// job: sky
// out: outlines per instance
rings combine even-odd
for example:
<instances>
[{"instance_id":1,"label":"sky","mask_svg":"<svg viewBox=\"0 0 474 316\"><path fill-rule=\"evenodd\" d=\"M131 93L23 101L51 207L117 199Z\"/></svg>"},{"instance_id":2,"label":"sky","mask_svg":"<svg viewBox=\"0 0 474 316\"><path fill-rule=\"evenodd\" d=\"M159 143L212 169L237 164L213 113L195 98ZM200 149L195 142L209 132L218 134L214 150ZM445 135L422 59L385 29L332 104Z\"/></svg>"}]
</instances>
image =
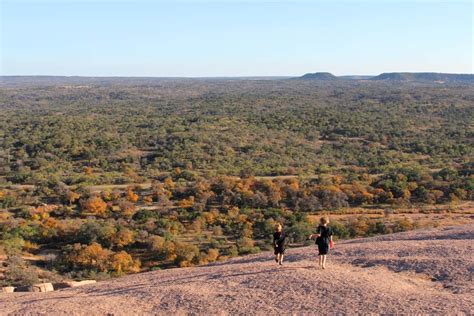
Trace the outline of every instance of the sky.
<instances>
[{"instance_id":1,"label":"sky","mask_svg":"<svg viewBox=\"0 0 474 316\"><path fill-rule=\"evenodd\" d=\"M174 77L263 76L295 76L310 72L327 71L337 75L372 75L384 72L425 72L473 73L474 56L473 37L474 1L459 1L331 0L294 1L284 0L267 1L263 0L244 1L232 0L213 1L185 0L166 1L154 0L51 1L37 0L0 0L0 75L135 76Z\"/></svg>"}]
</instances>

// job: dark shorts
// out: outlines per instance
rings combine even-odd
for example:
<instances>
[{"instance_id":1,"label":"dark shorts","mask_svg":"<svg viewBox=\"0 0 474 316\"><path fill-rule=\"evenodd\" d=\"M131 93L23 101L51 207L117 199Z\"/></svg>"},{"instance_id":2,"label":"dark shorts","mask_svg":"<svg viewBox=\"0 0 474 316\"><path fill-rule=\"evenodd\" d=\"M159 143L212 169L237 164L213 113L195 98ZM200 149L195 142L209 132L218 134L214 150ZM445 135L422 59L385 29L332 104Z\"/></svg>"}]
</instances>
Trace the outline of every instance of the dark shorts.
<instances>
[{"instance_id":1,"label":"dark shorts","mask_svg":"<svg viewBox=\"0 0 474 316\"><path fill-rule=\"evenodd\" d=\"M281 247L275 247L274 249L274 253L275 255L279 254L283 254L285 253L285 249Z\"/></svg>"}]
</instances>

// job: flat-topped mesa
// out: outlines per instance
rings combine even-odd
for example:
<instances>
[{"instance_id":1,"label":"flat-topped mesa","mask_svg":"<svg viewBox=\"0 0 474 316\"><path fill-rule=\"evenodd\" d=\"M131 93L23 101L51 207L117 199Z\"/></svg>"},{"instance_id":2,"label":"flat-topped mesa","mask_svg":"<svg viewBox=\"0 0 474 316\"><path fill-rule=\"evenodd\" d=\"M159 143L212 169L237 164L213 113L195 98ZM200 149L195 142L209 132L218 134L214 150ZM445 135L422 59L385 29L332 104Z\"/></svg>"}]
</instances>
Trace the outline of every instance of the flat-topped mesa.
<instances>
[{"instance_id":1,"label":"flat-topped mesa","mask_svg":"<svg viewBox=\"0 0 474 316\"><path fill-rule=\"evenodd\" d=\"M423 72L418 73L406 72L394 72L390 73L383 73L370 79L378 82L379 81L404 81L433 82L443 82L474 83L474 74L451 74L445 73Z\"/></svg>"}]
</instances>

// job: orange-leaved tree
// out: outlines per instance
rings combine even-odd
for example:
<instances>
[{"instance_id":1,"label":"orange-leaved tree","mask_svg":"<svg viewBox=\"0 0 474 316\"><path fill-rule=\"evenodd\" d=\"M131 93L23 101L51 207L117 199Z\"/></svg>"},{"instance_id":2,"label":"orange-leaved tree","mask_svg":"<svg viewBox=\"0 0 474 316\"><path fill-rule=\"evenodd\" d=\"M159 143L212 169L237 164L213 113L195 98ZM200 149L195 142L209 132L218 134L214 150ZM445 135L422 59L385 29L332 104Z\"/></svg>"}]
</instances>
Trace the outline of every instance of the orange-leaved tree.
<instances>
[{"instance_id":1,"label":"orange-leaved tree","mask_svg":"<svg viewBox=\"0 0 474 316\"><path fill-rule=\"evenodd\" d=\"M119 274L124 273L132 273L139 272L140 270L140 262L138 259L134 260L131 255L124 251L120 251L120 252L113 254L110 259L110 268L115 272Z\"/></svg>"},{"instance_id":2,"label":"orange-leaved tree","mask_svg":"<svg viewBox=\"0 0 474 316\"><path fill-rule=\"evenodd\" d=\"M94 215L101 216L105 216L106 214L107 209L107 205L100 197L96 196L92 196L85 200L81 203L83 209L83 213L91 213Z\"/></svg>"}]
</instances>

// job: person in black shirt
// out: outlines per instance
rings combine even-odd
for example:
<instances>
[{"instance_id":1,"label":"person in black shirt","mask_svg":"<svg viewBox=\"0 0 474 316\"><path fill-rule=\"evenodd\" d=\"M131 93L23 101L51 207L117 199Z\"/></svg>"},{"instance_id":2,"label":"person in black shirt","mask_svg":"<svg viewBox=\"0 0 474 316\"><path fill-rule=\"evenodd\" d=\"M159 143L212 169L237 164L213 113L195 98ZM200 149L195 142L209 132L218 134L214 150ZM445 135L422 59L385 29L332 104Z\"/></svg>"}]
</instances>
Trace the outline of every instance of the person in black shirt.
<instances>
[{"instance_id":1,"label":"person in black shirt","mask_svg":"<svg viewBox=\"0 0 474 316\"><path fill-rule=\"evenodd\" d=\"M286 236L284 232L283 233L282 225L278 223L275 227L275 231L273 235L273 244L274 248L275 260L279 265L282 265L284 255L285 251L285 242Z\"/></svg>"},{"instance_id":2,"label":"person in black shirt","mask_svg":"<svg viewBox=\"0 0 474 316\"><path fill-rule=\"evenodd\" d=\"M309 237L310 239L316 236L316 245L318 246L319 256L319 266L323 269L325 269L326 261L326 257L329 251L330 247L332 248L333 243L332 236L332 229L328 226L329 222L329 217L325 216L320 219L320 224L317 229L315 234L311 234Z\"/></svg>"}]
</instances>

